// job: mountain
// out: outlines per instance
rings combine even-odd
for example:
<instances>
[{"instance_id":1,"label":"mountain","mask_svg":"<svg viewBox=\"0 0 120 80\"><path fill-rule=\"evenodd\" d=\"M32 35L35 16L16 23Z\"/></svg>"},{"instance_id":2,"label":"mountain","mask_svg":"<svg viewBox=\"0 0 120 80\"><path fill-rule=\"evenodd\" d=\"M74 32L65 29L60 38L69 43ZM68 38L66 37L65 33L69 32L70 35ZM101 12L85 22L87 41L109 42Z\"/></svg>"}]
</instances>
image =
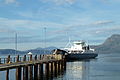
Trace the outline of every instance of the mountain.
<instances>
[{"instance_id":1,"label":"mountain","mask_svg":"<svg viewBox=\"0 0 120 80\"><path fill-rule=\"evenodd\" d=\"M14 53L21 54L28 54L26 53L30 52L34 54L50 54L53 49L58 49L56 47L50 46L52 47L40 48L41 47L34 49L32 49L24 51L18 51L17 49L17 51L13 49L0 49L0 54L16 54Z\"/></svg>"},{"instance_id":2,"label":"mountain","mask_svg":"<svg viewBox=\"0 0 120 80\"><path fill-rule=\"evenodd\" d=\"M15 53L20 54L24 54L26 52L22 51L17 51L13 49L0 49L0 54L17 54Z\"/></svg>"},{"instance_id":3,"label":"mountain","mask_svg":"<svg viewBox=\"0 0 120 80\"><path fill-rule=\"evenodd\" d=\"M101 53L120 53L120 34L113 34L113 35L106 39L104 43L100 45L94 46L91 47L95 48L96 52Z\"/></svg>"},{"instance_id":4,"label":"mountain","mask_svg":"<svg viewBox=\"0 0 120 80\"><path fill-rule=\"evenodd\" d=\"M25 51L26 53L31 52L34 54L50 54L53 49L58 49L56 47L50 46L52 47L41 48L41 47L34 49L32 49Z\"/></svg>"},{"instance_id":5,"label":"mountain","mask_svg":"<svg viewBox=\"0 0 120 80\"><path fill-rule=\"evenodd\" d=\"M106 39L105 42L99 45L92 45L91 48L94 48L97 53L120 53L120 34L113 34L113 35ZM50 46L52 47L42 48L41 47L34 49L32 49L24 51L16 51L16 53L21 54L27 54L28 52L32 52L34 54L47 54L52 53L50 52L54 49L58 49L56 47ZM15 54L15 50L11 49L0 49L0 54Z\"/></svg>"}]
</instances>

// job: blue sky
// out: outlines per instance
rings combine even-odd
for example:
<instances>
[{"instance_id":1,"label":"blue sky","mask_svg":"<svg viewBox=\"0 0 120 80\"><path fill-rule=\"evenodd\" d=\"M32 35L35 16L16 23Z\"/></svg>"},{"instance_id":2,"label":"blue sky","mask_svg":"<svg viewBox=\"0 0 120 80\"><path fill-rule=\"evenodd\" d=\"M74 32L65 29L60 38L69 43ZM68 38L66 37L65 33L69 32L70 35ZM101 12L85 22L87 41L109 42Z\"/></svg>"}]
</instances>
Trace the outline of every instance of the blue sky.
<instances>
[{"instance_id":1,"label":"blue sky","mask_svg":"<svg viewBox=\"0 0 120 80\"><path fill-rule=\"evenodd\" d=\"M69 37L73 40L85 40L91 44L101 44L108 37L113 34L119 34L120 32L120 0L0 0L0 47L1 49L6 48L14 49L15 35L16 32L18 35L18 48L19 50L23 50L40 47L44 47L44 29L46 26L46 36L47 36L46 40L47 44L46 46L49 46L64 47L68 41Z\"/></svg>"}]
</instances>

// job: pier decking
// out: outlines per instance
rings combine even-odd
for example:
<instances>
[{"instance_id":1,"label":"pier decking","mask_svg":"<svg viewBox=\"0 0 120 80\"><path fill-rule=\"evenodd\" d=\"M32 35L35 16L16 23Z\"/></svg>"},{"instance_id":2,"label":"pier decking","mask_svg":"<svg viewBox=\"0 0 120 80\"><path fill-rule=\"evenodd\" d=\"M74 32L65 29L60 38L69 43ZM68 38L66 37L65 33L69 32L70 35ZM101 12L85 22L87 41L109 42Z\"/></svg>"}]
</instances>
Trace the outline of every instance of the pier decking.
<instances>
[{"instance_id":1,"label":"pier decking","mask_svg":"<svg viewBox=\"0 0 120 80\"><path fill-rule=\"evenodd\" d=\"M15 80L41 80L45 79L43 80L47 79L48 80L50 77L50 80L54 77L52 76L56 77L58 73L59 73L63 72L66 68L66 63L65 58L64 56L59 54L58 56L57 54L55 55L51 54L53 55L37 55L33 56L31 55L27 56L25 55L22 57L19 56L19 55L15 57L11 57L9 54L7 58L0 58L0 71L6 71L6 80L9 80L9 74L10 74L9 70L12 69L16 69L16 74L15 72L16 78ZM44 79L43 77L44 73L46 77Z\"/></svg>"}]
</instances>

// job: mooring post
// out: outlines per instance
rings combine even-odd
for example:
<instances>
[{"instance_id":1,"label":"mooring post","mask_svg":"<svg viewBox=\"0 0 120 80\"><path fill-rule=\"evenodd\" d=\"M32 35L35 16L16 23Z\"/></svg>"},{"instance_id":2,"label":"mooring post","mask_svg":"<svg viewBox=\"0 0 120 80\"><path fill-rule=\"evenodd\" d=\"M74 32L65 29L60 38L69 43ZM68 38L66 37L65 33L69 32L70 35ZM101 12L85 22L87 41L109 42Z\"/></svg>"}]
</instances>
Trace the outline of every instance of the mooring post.
<instances>
[{"instance_id":1,"label":"mooring post","mask_svg":"<svg viewBox=\"0 0 120 80\"><path fill-rule=\"evenodd\" d=\"M39 55L39 60L41 60L41 55Z\"/></svg>"},{"instance_id":2,"label":"mooring post","mask_svg":"<svg viewBox=\"0 0 120 80\"><path fill-rule=\"evenodd\" d=\"M21 80L21 69L23 68L19 67L17 68L16 69L16 80ZM19 55L18 55L16 60L18 60L15 62L19 62Z\"/></svg>"},{"instance_id":3,"label":"mooring post","mask_svg":"<svg viewBox=\"0 0 120 80\"><path fill-rule=\"evenodd\" d=\"M9 69L7 69L6 74L6 80L9 80ZM10 56L9 54L6 62L6 63L10 63Z\"/></svg>"},{"instance_id":4,"label":"mooring post","mask_svg":"<svg viewBox=\"0 0 120 80\"><path fill-rule=\"evenodd\" d=\"M23 69L23 80L28 80L28 66L24 66ZM24 55L23 60L24 61L26 61L26 55Z\"/></svg>"}]
</instances>

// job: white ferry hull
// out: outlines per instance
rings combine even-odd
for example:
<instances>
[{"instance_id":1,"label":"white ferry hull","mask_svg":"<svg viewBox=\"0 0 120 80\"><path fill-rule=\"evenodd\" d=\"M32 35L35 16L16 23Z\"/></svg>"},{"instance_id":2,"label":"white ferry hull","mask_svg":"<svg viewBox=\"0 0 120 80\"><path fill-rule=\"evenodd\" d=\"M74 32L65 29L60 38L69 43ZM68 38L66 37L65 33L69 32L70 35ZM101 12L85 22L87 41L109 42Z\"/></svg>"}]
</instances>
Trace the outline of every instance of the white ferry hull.
<instances>
[{"instance_id":1,"label":"white ferry hull","mask_svg":"<svg viewBox=\"0 0 120 80\"><path fill-rule=\"evenodd\" d=\"M90 59L95 58L99 55L95 53L89 53L77 54L72 53L67 55L66 54L66 59L69 61L75 60L79 60Z\"/></svg>"}]
</instances>

